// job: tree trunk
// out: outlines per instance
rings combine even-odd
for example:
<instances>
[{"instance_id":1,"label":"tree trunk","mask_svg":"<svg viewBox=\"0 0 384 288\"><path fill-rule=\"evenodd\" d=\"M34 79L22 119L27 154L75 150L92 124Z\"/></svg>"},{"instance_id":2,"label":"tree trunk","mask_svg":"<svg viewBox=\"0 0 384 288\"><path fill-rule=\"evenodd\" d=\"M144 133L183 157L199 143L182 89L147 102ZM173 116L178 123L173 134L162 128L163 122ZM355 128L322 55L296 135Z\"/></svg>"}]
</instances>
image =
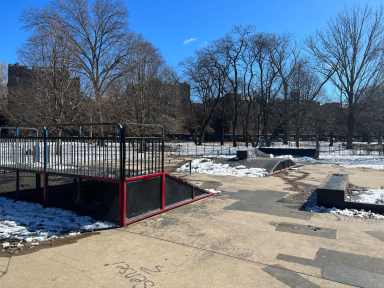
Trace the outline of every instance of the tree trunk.
<instances>
[{"instance_id":1,"label":"tree trunk","mask_svg":"<svg viewBox=\"0 0 384 288\"><path fill-rule=\"evenodd\" d=\"M250 102L247 107L247 110L245 122L245 126L244 135L246 147L248 147L249 143L249 132L248 134L249 126L250 110L250 105L251 107Z\"/></svg>"},{"instance_id":2,"label":"tree trunk","mask_svg":"<svg viewBox=\"0 0 384 288\"><path fill-rule=\"evenodd\" d=\"M355 121L354 116L354 112L353 105L350 103L348 107L348 111L347 130L347 149L352 149L353 147L353 140Z\"/></svg>"},{"instance_id":3,"label":"tree trunk","mask_svg":"<svg viewBox=\"0 0 384 288\"><path fill-rule=\"evenodd\" d=\"M225 121L223 121L221 127L221 136L220 143L222 147L224 144L224 139L225 135L224 134L225 130L224 132L224 123L223 122Z\"/></svg>"},{"instance_id":4,"label":"tree trunk","mask_svg":"<svg viewBox=\"0 0 384 288\"><path fill-rule=\"evenodd\" d=\"M260 113L259 110L257 116L257 120L256 135L257 133L256 138L254 144L255 147L259 146L260 140L260 122L261 120Z\"/></svg>"},{"instance_id":5,"label":"tree trunk","mask_svg":"<svg viewBox=\"0 0 384 288\"><path fill-rule=\"evenodd\" d=\"M318 133L316 136L316 152L315 159L319 159L320 153L320 138Z\"/></svg>"},{"instance_id":6,"label":"tree trunk","mask_svg":"<svg viewBox=\"0 0 384 288\"><path fill-rule=\"evenodd\" d=\"M295 139L296 148L299 148L300 146L300 131L301 130L297 129L296 128Z\"/></svg>"},{"instance_id":7,"label":"tree trunk","mask_svg":"<svg viewBox=\"0 0 384 288\"><path fill-rule=\"evenodd\" d=\"M301 129L300 120L300 110L298 110L297 113L295 123L295 142L296 148L299 148L300 146L300 135Z\"/></svg>"},{"instance_id":8,"label":"tree trunk","mask_svg":"<svg viewBox=\"0 0 384 288\"><path fill-rule=\"evenodd\" d=\"M95 91L96 111L97 109L96 114L98 118L97 120L99 124L104 122L103 114L103 110L102 99L100 91L96 88ZM104 137L104 129L103 125L100 125L100 136L103 137Z\"/></svg>"},{"instance_id":9,"label":"tree trunk","mask_svg":"<svg viewBox=\"0 0 384 288\"><path fill-rule=\"evenodd\" d=\"M202 127L198 136L198 141L197 145L202 145L203 141L204 143L205 133L205 128L207 126L205 126L203 127Z\"/></svg>"},{"instance_id":10,"label":"tree trunk","mask_svg":"<svg viewBox=\"0 0 384 288\"><path fill-rule=\"evenodd\" d=\"M261 135L263 139L264 143L262 144L269 146L270 146L270 139L268 134L269 130L268 128L269 120L269 112L267 108L268 107L264 107L263 109L262 116L262 131Z\"/></svg>"},{"instance_id":11,"label":"tree trunk","mask_svg":"<svg viewBox=\"0 0 384 288\"><path fill-rule=\"evenodd\" d=\"M288 110L289 112L288 101L288 85L285 80L284 83L284 104L285 102L284 109L284 115L283 119L284 119L283 127L284 131L283 140L283 144L286 145L288 144L288 137L289 123Z\"/></svg>"},{"instance_id":12,"label":"tree trunk","mask_svg":"<svg viewBox=\"0 0 384 288\"><path fill-rule=\"evenodd\" d=\"M237 147L236 131L238 118L238 104L237 95L234 95L234 114L232 124L232 135L233 147Z\"/></svg>"}]
</instances>

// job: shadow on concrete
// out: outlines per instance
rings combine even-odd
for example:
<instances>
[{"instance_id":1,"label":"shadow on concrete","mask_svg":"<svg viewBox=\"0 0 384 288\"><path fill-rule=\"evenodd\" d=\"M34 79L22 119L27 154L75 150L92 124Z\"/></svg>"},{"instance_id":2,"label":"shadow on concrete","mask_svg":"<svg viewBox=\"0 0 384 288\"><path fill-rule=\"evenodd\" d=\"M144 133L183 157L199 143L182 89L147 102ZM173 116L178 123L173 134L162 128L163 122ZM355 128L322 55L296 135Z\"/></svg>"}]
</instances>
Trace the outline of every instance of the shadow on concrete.
<instances>
[{"instance_id":1,"label":"shadow on concrete","mask_svg":"<svg viewBox=\"0 0 384 288\"><path fill-rule=\"evenodd\" d=\"M284 192L280 192L269 190L259 190L253 191L245 190L241 190L238 192L226 192L222 194L232 199L237 200L236 202L224 208L226 210L233 210L250 212L267 214L276 216L292 218L299 219L311 219L311 214L304 211L300 211L297 207L302 205L297 205L297 203L291 202L280 201L290 194Z\"/></svg>"},{"instance_id":2,"label":"shadow on concrete","mask_svg":"<svg viewBox=\"0 0 384 288\"><path fill-rule=\"evenodd\" d=\"M293 256L285 254L278 254L277 259L293 263L320 268L322 277L326 279L360 287L375 288L383 287L384 279L384 259L362 255L355 254L320 248L316 254L315 258L311 259Z\"/></svg>"}]
</instances>

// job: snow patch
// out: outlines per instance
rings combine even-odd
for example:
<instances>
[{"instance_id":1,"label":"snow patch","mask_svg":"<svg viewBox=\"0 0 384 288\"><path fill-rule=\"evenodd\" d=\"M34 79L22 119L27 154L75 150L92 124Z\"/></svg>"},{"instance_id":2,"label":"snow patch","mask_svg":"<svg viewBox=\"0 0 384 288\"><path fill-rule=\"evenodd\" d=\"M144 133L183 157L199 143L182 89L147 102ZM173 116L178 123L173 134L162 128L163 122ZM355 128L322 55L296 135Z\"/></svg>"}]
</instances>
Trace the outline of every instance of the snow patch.
<instances>
[{"instance_id":1,"label":"snow patch","mask_svg":"<svg viewBox=\"0 0 384 288\"><path fill-rule=\"evenodd\" d=\"M309 212L320 213L329 213L335 215L343 216L348 217L352 217L364 219L371 219L384 220L384 215L379 214L369 211L353 209L344 209L330 208L320 207L316 205L312 205L308 204L305 208L305 210Z\"/></svg>"},{"instance_id":2,"label":"snow patch","mask_svg":"<svg viewBox=\"0 0 384 288\"><path fill-rule=\"evenodd\" d=\"M88 216L80 216L73 212L57 208L45 208L39 204L12 200L4 197L0 197L0 241L10 240L14 241L17 240L28 242L43 241L68 236L73 236L83 232L111 228L116 226L113 223L97 221ZM3 242L3 247L8 245Z\"/></svg>"},{"instance_id":3,"label":"snow patch","mask_svg":"<svg viewBox=\"0 0 384 288\"><path fill-rule=\"evenodd\" d=\"M270 158L286 159L294 160L298 159L294 157L295 156L289 155L284 155L274 156L273 154L269 154Z\"/></svg>"},{"instance_id":4,"label":"snow patch","mask_svg":"<svg viewBox=\"0 0 384 288\"><path fill-rule=\"evenodd\" d=\"M319 162L322 163L328 163L337 164L343 167L348 168L364 168L382 170L384 169L384 157L379 155L371 154L373 155L356 155L353 150L344 150L340 152L328 153L320 153Z\"/></svg>"},{"instance_id":5,"label":"snow patch","mask_svg":"<svg viewBox=\"0 0 384 288\"><path fill-rule=\"evenodd\" d=\"M384 190L382 189L364 189L362 190L352 190L350 195L346 195L346 200L352 202L375 204L383 205L384 203Z\"/></svg>"},{"instance_id":6,"label":"snow patch","mask_svg":"<svg viewBox=\"0 0 384 288\"><path fill-rule=\"evenodd\" d=\"M214 163L213 160L205 158L201 158L193 160L191 163L186 163L176 170L179 172L185 172L189 173L191 164L191 172L194 173L208 174L212 175L223 176L249 177L263 177L268 175L266 169L260 168L248 168L243 165L234 166L230 166L229 164L218 163Z\"/></svg>"},{"instance_id":7,"label":"snow patch","mask_svg":"<svg viewBox=\"0 0 384 288\"><path fill-rule=\"evenodd\" d=\"M209 188L211 189L206 189L206 191L208 191L210 193L214 194L218 194L222 193L222 191L214 189L215 188Z\"/></svg>"},{"instance_id":8,"label":"snow patch","mask_svg":"<svg viewBox=\"0 0 384 288\"><path fill-rule=\"evenodd\" d=\"M8 242L3 242L2 245L3 250L4 249L10 247L10 243Z\"/></svg>"}]
</instances>

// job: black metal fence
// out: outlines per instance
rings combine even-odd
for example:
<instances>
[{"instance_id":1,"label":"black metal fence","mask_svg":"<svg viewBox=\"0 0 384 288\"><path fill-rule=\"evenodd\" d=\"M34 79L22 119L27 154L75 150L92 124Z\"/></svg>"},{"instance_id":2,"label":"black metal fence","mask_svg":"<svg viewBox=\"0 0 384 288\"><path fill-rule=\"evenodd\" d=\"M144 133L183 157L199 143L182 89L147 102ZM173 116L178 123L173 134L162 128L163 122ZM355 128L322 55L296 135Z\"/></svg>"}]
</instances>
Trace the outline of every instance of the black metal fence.
<instances>
[{"instance_id":1,"label":"black metal fence","mask_svg":"<svg viewBox=\"0 0 384 288\"><path fill-rule=\"evenodd\" d=\"M62 125L59 130L57 127L41 129L41 136L20 136L16 135L8 136L0 136L0 169L11 169L25 171L50 173L51 174L80 176L110 178L117 179L123 177L139 176L164 171L164 142L162 136L152 137L126 137L126 126L118 124L87 124L73 130L73 125ZM94 125L98 128L105 127L101 129L93 129Z\"/></svg>"}]
</instances>

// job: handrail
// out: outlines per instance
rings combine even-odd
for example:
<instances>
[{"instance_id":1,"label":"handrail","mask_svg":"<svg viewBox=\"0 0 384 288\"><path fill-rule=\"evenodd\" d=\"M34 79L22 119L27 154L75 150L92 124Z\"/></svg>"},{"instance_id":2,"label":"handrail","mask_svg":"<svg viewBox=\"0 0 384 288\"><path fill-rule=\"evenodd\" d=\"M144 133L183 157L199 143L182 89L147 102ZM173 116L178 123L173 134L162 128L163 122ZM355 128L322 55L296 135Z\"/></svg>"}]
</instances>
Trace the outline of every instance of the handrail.
<instances>
[{"instance_id":1,"label":"handrail","mask_svg":"<svg viewBox=\"0 0 384 288\"><path fill-rule=\"evenodd\" d=\"M157 124L126 123L85 123L77 124L67 123L59 124L41 128L30 128L37 133L41 133L39 137L31 136L23 136L19 133L8 137L2 137L3 145L10 145L11 150L2 149L0 152L0 157L4 156L3 163L5 163L12 153L14 147L19 146L30 151L28 155L32 154L42 160L39 164L31 164L31 169L38 169L45 173L62 173L66 163L61 163L62 160L71 162L76 160L76 164L71 164L74 170L84 169L91 161L91 163L84 175L89 176L94 175L93 166L102 169L101 176L105 176L111 170L115 169L115 177L124 178L131 175L130 169L135 169L134 165L138 168L140 163L140 171L151 167L157 171L164 171L164 126ZM161 128L162 136L134 137L126 137L126 128L130 125L134 125L146 127L156 127ZM116 134L113 138L96 135L86 136L81 136L81 127L96 127L98 126L109 126L116 127ZM80 137L56 135L49 128L60 127L72 127L78 127L80 130ZM74 142L80 143L76 151L72 156L73 158L60 158L59 154L52 154L61 152L52 152L56 150L61 151L63 144L65 152L72 151L69 144L72 138ZM95 147L96 154L89 154L85 156L86 151L90 151L89 145L94 140L101 140L102 144ZM22 164L19 160L15 160L11 157L13 162L11 166L22 168ZM111 146L105 145L103 139L107 141L117 144ZM0 127L0 133L2 129L15 129L18 127ZM95 155L101 152L103 156L100 161ZM76 130L71 130L71 135L76 134ZM146 142L151 148L147 150ZM107 158L105 165L103 158ZM60 148L55 148L56 146L60 144ZM81 162L86 164L82 167ZM54 145L50 142L55 141ZM28 162L25 167L29 166Z\"/></svg>"}]
</instances>

